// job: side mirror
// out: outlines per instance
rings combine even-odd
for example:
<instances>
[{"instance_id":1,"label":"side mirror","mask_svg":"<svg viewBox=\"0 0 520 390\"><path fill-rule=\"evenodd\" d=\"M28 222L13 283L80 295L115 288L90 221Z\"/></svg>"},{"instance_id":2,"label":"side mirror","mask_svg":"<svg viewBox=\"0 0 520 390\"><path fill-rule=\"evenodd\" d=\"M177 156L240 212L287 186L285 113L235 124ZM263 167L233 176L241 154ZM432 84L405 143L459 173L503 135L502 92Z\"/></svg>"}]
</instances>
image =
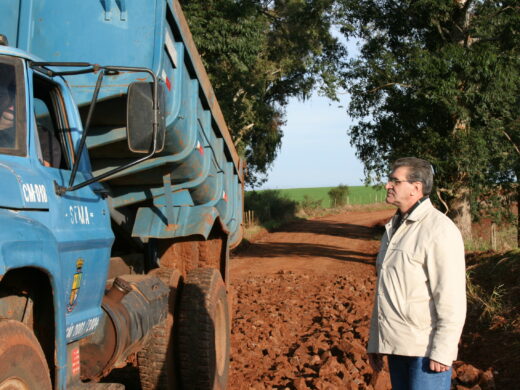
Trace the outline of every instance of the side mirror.
<instances>
[{"instance_id":1,"label":"side mirror","mask_svg":"<svg viewBox=\"0 0 520 390\"><path fill-rule=\"evenodd\" d=\"M153 149L153 120L154 116L153 107L153 83L145 82L132 82L128 88L127 109L127 136L129 149L133 152L138 153L150 153ZM165 101L165 97L163 85L159 82L158 87L158 96L159 120L156 137L156 152L162 151L164 147L165 137L165 119L164 115Z\"/></svg>"}]
</instances>

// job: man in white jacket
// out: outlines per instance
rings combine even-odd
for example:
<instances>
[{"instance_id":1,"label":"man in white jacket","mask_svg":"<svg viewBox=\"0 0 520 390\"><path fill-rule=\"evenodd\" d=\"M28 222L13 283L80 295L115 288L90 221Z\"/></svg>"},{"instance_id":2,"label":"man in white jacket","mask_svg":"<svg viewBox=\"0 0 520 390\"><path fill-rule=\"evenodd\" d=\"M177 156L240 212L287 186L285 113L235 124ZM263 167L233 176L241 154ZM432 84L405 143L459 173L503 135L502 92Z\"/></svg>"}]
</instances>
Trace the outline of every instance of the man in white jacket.
<instances>
[{"instance_id":1,"label":"man in white jacket","mask_svg":"<svg viewBox=\"0 0 520 390\"><path fill-rule=\"evenodd\" d=\"M451 220L433 207L428 197L433 186L433 170L431 164L424 160L413 157L407 157L396 160L386 186L387 193L386 202L398 207L396 214L387 224L376 263L377 277L376 297L372 316L368 350L370 364L375 371L381 371L383 364L383 356L387 355L393 390L450 390L451 364L456 359L459 339L463 328L466 312L464 244L460 232Z\"/></svg>"}]
</instances>

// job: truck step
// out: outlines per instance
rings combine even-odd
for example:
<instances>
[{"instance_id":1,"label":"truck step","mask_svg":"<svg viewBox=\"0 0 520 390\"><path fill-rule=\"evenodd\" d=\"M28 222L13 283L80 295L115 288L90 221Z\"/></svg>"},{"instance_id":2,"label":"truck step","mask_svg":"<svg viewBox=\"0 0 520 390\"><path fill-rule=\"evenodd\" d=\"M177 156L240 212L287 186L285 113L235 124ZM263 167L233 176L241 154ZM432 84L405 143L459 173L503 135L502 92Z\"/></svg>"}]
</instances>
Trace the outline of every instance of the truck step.
<instances>
[{"instance_id":1,"label":"truck step","mask_svg":"<svg viewBox=\"0 0 520 390\"><path fill-rule=\"evenodd\" d=\"M125 390L125 386L123 384L117 383L82 383L67 388L71 390Z\"/></svg>"}]
</instances>

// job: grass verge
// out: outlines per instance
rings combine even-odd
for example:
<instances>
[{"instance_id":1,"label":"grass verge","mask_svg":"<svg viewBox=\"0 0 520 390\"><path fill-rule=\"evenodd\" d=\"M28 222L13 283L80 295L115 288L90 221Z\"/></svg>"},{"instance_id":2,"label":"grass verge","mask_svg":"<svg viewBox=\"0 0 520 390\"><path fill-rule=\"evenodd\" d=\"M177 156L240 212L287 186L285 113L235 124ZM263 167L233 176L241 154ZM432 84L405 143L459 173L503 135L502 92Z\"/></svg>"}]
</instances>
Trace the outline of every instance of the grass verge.
<instances>
[{"instance_id":1,"label":"grass verge","mask_svg":"<svg viewBox=\"0 0 520 390\"><path fill-rule=\"evenodd\" d=\"M467 287L468 309L465 328L462 336L461 359L483 368L492 367L496 373L497 388L513 388L520 382L520 373L516 367L520 359L520 249L500 253L494 252L469 253L466 258L467 264Z\"/></svg>"}]
</instances>

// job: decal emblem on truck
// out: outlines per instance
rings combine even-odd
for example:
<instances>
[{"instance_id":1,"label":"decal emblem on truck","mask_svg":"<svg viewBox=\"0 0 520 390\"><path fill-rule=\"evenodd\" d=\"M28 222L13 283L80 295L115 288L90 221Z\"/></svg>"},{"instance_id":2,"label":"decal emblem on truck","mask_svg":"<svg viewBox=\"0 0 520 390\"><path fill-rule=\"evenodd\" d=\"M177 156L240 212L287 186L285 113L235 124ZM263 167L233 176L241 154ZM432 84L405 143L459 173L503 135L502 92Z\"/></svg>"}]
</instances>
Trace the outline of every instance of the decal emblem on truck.
<instances>
[{"instance_id":1,"label":"decal emblem on truck","mask_svg":"<svg viewBox=\"0 0 520 390\"><path fill-rule=\"evenodd\" d=\"M70 312L74 309L75 305L76 305L79 292L81 285L82 275L82 271L84 260L80 258L76 261L76 273L74 274L71 289L69 300L67 307L67 311Z\"/></svg>"},{"instance_id":2,"label":"decal emblem on truck","mask_svg":"<svg viewBox=\"0 0 520 390\"><path fill-rule=\"evenodd\" d=\"M24 183L22 187L23 196L26 202L48 203L48 200L45 186L40 184L36 184Z\"/></svg>"},{"instance_id":3,"label":"decal emblem on truck","mask_svg":"<svg viewBox=\"0 0 520 390\"><path fill-rule=\"evenodd\" d=\"M75 205L73 206L69 206L69 215L65 215L70 217L71 224L76 224L89 225L90 223L90 219L95 215L89 211L87 206L79 205Z\"/></svg>"},{"instance_id":4,"label":"decal emblem on truck","mask_svg":"<svg viewBox=\"0 0 520 390\"><path fill-rule=\"evenodd\" d=\"M201 155L204 155L204 149L200 142L201 141L197 141L196 149L198 150Z\"/></svg>"},{"instance_id":5,"label":"decal emblem on truck","mask_svg":"<svg viewBox=\"0 0 520 390\"><path fill-rule=\"evenodd\" d=\"M71 339L80 337L95 330L98 325L100 321L100 317L98 316L72 324L67 326L66 333L67 340L70 341Z\"/></svg>"},{"instance_id":6,"label":"decal emblem on truck","mask_svg":"<svg viewBox=\"0 0 520 390\"><path fill-rule=\"evenodd\" d=\"M72 351L72 365L71 369L72 375L76 376L79 375L80 371L80 353L79 348L80 347L76 348Z\"/></svg>"}]
</instances>

